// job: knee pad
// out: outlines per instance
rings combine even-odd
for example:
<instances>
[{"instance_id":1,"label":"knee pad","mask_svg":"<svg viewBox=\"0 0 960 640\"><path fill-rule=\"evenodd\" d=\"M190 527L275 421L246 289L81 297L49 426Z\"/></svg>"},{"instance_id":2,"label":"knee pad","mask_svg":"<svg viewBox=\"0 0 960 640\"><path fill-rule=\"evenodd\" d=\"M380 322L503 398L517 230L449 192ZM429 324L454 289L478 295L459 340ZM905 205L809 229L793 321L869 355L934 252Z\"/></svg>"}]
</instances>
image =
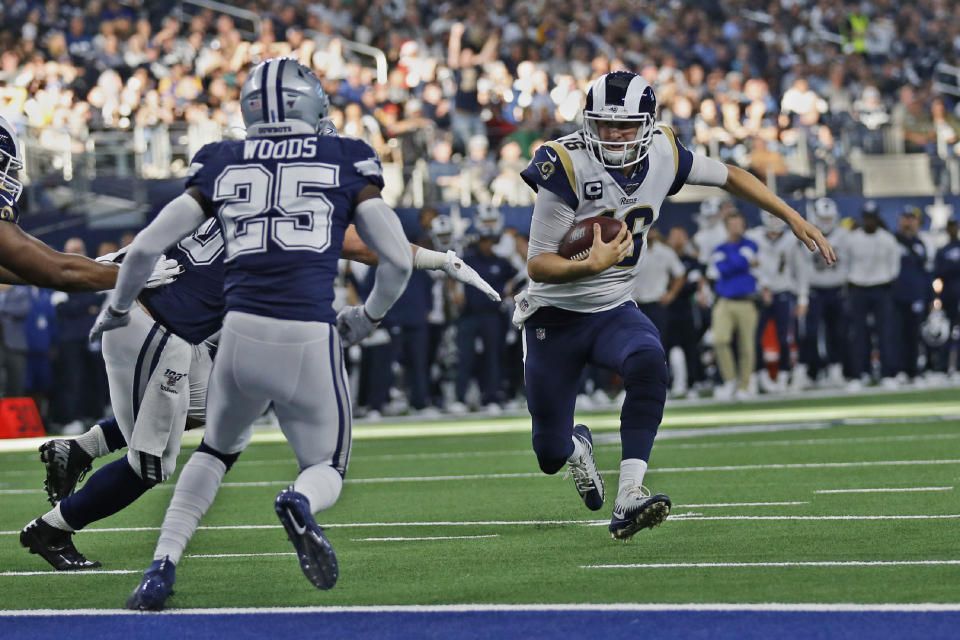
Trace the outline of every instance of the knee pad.
<instances>
[{"instance_id":1,"label":"knee pad","mask_svg":"<svg viewBox=\"0 0 960 640\"><path fill-rule=\"evenodd\" d=\"M654 383L666 385L669 377L665 354L662 348L650 348L635 352L625 359L622 374L625 387Z\"/></svg>"},{"instance_id":2,"label":"knee pad","mask_svg":"<svg viewBox=\"0 0 960 640\"><path fill-rule=\"evenodd\" d=\"M238 458L241 452L230 454L222 453L210 447L203 439L196 451L208 454L222 461L226 468L228 472Z\"/></svg>"},{"instance_id":3,"label":"knee pad","mask_svg":"<svg viewBox=\"0 0 960 640\"><path fill-rule=\"evenodd\" d=\"M175 457L171 462L167 463L162 457L139 451L132 449L128 449L127 459L132 469L143 481L147 488L151 488L156 485L165 481L172 475L175 468Z\"/></svg>"}]
</instances>

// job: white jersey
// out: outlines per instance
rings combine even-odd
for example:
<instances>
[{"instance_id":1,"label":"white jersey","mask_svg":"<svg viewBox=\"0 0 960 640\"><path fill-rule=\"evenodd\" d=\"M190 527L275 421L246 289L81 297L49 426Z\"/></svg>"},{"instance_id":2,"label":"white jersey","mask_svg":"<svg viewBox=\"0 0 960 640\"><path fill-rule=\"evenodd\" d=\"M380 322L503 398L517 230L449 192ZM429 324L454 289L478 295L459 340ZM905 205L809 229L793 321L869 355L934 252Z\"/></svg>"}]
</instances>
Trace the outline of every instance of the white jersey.
<instances>
[{"instance_id":1,"label":"white jersey","mask_svg":"<svg viewBox=\"0 0 960 640\"><path fill-rule=\"evenodd\" d=\"M654 133L646 161L639 163L629 178L614 175L599 162L579 132L548 142L537 151L532 162L520 175L538 192L531 228L529 258L544 253L557 253L563 235L579 221L596 216L603 216L625 221L634 238L633 251L623 261L599 274L568 283L559 284L531 282L523 300L518 300L516 322L520 323L538 307L551 306L573 311L592 313L611 309L631 300L638 266L647 250L647 232L659 216L663 199L679 190L690 172L692 154L678 143L671 128L660 125Z\"/></svg>"},{"instance_id":2,"label":"white jersey","mask_svg":"<svg viewBox=\"0 0 960 640\"><path fill-rule=\"evenodd\" d=\"M898 276L900 268L900 246L893 234L883 229L877 229L873 234L868 234L861 228L850 233L848 245L850 267L848 274L849 283L858 286L873 286L890 283Z\"/></svg>"},{"instance_id":3,"label":"white jersey","mask_svg":"<svg viewBox=\"0 0 960 640\"><path fill-rule=\"evenodd\" d=\"M729 233L726 229L725 225L722 220L715 224L702 227L697 230L692 239L698 253L698 258L702 263L707 263L717 247L727 242L729 237Z\"/></svg>"},{"instance_id":4,"label":"white jersey","mask_svg":"<svg viewBox=\"0 0 960 640\"><path fill-rule=\"evenodd\" d=\"M809 293L809 271L804 254L807 250L788 229L776 235L770 236L763 227L754 227L745 234L758 245L758 266L757 271L758 287L766 289L775 294L787 292L797 295L801 304L806 304Z\"/></svg>"},{"instance_id":5,"label":"white jersey","mask_svg":"<svg viewBox=\"0 0 960 640\"><path fill-rule=\"evenodd\" d=\"M840 287L846 284L850 265L848 250L850 231L843 227L838 227L826 236L837 256L837 260L834 264L828 265L820 252L805 252L808 269L810 276L810 287L815 288L833 288Z\"/></svg>"},{"instance_id":6,"label":"white jersey","mask_svg":"<svg viewBox=\"0 0 960 640\"><path fill-rule=\"evenodd\" d=\"M634 300L641 304L658 302L663 295L667 293L672 280L682 276L686 273L686 269L674 250L662 242L655 242L648 246L648 254L649 258L640 275L634 279Z\"/></svg>"}]
</instances>

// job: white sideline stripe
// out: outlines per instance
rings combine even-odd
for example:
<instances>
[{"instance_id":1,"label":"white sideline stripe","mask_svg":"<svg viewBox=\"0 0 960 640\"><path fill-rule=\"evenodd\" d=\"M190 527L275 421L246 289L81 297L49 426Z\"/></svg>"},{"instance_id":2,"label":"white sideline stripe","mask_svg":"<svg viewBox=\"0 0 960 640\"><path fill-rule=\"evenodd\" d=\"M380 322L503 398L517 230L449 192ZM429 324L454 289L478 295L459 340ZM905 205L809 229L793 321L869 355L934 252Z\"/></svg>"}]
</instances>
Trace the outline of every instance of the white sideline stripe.
<instances>
[{"instance_id":1,"label":"white sideline stripe","mask_svg":"<svg viewBox=\"0 0 960 640\"><path fill-rule=\"evenodd\" d=\"M782 502L753 502L731 503L715 503L693 504L676 504L673 508L699 508L722 507L735 507L758 506L781 506L804 505L810 503L806 501L784 501Z\"/></svg>"},{"instance_id":2,"label":"white sideline stripe","mask_svg":"<svg viewBox=\"0 0 960 640\"><path fill-rule=\"evenodd\" d=\"M840 420L903 419L934 417L940 419L954 419L955 414L960 414L960 403L946 401L931 402L908 402L875 405L772 409L753 407L739 411L716 411L717 406L705 405L696 413L684 412L675 414L669 411L661 425L667 428L658 435L663 439L668 431L682 431L673 427L681 427L693 431L690 427L715 427L703 430L719 433L718 429L729 428L729 424L756 425L766 426L775 423L784 429L805 429L804 423ZM530 421L528 415L516 418L473 419L459 420L454 423L427 422L391 423L374 425L358 424L353 427L353 439L395 438L512 433L529 433ZM11 451L32 452L50 437L0 439L0 452ZM598 429L615 429L619 427L619 415L590 415L589 422ZM252 442L287 442L279 430L254 431ZM183 439L184 446L198 445L203 433L188 432ZM816 428L828 428L833 425L821 424Z\"/></svg>"},{"instance_id":3,"label":"white sideline stripe","mask_svg":"<svg viewBox=\"0 0 960 640\"><path fill-rule=\"evenodd\" d=\"M883 493L906 492L948 491L953 489L953 486L940 486L936 487L918 487L896 488L878 488L856 489L842 489L820 490L815 490L814 494L834 494L857 493Z\"/></svg>"},{"instance_id":4,"label":"white sideline stripe","mask_svg":"<svg viewBox=\"0 0 960 640\"><path fill-rule=\"evenodd\" d=\"M960 560L922 560L920 561L812 561L790 562L765 562L725 563L661 563L639 564L613 564L581 565L581 569L617 569L640 568L648 569L665 568L727 568L750 567L864 567L887 566L947 566L960 565Z\"/></svg>"},{"instance_id":5,"label":"white sideline stripe","mask_svg":"<svg viewBox=\"0 0 960 640\"><path fill-rule=\"evenodd\" d=\"M372 528L470 526L515 526L570 525L597 526L609 524L609 519L602 520L528 520L500 521L435 521L401 522L333 523L320 523L325 528ZM679 513L671 516L666 522L672 522L702 520L824 520L917 520L960 519L960 514L869 515L811 515L765 516L734 515L730 516L704 516L694 513ZM84 529L78 534L101 533L142 532L159 531L161 527L118 527ZM263 530L280 529L281 525L221 525L199 526L198 530ZM20 530L0 531L0 535L18 535Z\"/></svg>"},{"instance_id":6,"label":"white sideline stripe","mask_svg":"<svg viewBox=\"0 0 960 640\"><path fill-rule=\"evenodd\" d=\"M8 571L0 572L0 577L25 576L44 576L48 575L65 576L90 575L123 574L140 573L140 571L134 570L97 570L64 571L49 570L47 571ZM5 614L0 609L0 615Z\"/></svg>"},{"instance_id":7,"label":"white sideline stripe","mask_svg":"<svg viewBox=\"0 0 960 640\"><path fill-rule=\"evenodd\" d=\"M439 536L417 537L378 537L360 538L350 539L356 542L372 542L413 541L431 541L444 540L467 539L498 538L500 534L489 534L487 535L453 536Z\"/></svg>"},{"instance_id":8,"label":"white sideline stripe","mask_svg":"<svg viewBox=\"0 0 960 640\"><path fill-rule=\"evenodd\" d=\"M588 604L565 604L455 604L287 607L175 609L147 614L123 609L36 609L0 611L0 617L45 616L109 616L124 615L145 616L268 614L354 613L435 613L577 611L692 611L824 612L960 612L960 603L873 603L869 604L853 603L632 603Z\"/></svg>"},{"instance_id":9,"label":"white sideline stripe","mask_svg":"<svg viewBox=\"0 0 960 640\"><path fill-rule=\"evenodd\" d=\"M652 468L650 473L699 472L725 471L802 469L890 466L940 465L960 464L960 459L940 459L936 460L899 460L877 461L810 463L759 464L749 465L674 467ZM522 472L518 473L449 475L439 476L410 476L359 478L347 479L343 483L366 484L377 484L407 482L432 482L441 481L534 478L548 479L552 477L539 472ZM256 487L287 486L291 482L287 480L247 482L224 482L221 487ZM0 490L0 494L23 494L42 493L40 489L15 489L11 490ZM619 469L601 470L602 474L619 475ZM169 490L175 486L170 483L165 483L156 487Z\"/></svg>"},{"instance_id":10,"label":"white sideline stripe","mask_svg":"<svg viewBox=\"0 0 960 640\"><path fill-rule=\"evenodd\" d=\"M203 559L224 558L257 557L282 556L295 556L296 552L266 552L262 553L243 553L221 554L188 554L184 557L191 558Z\"/></svg>"}]
</instances>

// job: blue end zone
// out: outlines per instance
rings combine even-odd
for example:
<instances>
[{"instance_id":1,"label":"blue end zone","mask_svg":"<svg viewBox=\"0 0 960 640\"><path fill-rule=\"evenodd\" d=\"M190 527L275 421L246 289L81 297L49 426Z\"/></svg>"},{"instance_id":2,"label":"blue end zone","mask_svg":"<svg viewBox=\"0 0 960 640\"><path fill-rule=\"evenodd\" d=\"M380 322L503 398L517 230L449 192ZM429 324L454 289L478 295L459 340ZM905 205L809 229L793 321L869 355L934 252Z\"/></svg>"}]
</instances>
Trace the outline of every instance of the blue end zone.
<instances>
[{"instance_id":1,"label":"blue end zone","mask_svg":"<svg viewBox=\"0 0 960 640\"><path fill-rule=\"evenodd\" d=\"M960 623L960 611L922 612L858 611L825 612L799 611L556 611L324 612L295 613L86 615L0 616L0 637L7 639L119 638L143 640L197 637L208 639L279 638L309 637L397 639L404 638L554 638L565 635L585 637L625 637L740 639L800 638L804 640L833 639L956 638Z\"/></svg>"}]
</instances>

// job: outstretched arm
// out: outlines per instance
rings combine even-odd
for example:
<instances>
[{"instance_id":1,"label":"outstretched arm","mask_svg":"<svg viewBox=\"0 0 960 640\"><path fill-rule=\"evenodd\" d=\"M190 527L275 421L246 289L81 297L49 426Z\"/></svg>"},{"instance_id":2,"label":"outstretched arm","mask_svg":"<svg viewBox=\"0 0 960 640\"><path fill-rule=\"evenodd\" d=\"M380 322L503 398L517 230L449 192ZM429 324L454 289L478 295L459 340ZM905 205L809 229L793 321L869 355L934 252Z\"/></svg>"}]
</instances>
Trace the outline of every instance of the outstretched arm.
<instances>
[{"instance_id":1,"label":"outstretched arm","mask_svg":"<svg viewBox=\"0 0 960 640\"><path fill-rule=\"evenodd\" d=\"M39 240L28 234L12 222L0 221L0 281L7 284L29 284L64 291L99 291L114 288L119 268L113 265L104 265L80 255L62 253L54 250Z\"/></svg>"},{"instance_id":2,"label":"outstretched arm","mask_svg":"<svg viewBox=\"0 0 960 640\"><path fill-rule=\"evenodd\" d=\"M753 204L787 222L793 232L807 247L811 251L819 250L828 265L836 262L835 252L820 230L806 220L754 176L738 167L727 164L728 176L726 182L722 188L732 195Z\"/></svg>"},{"instance_id":3,"label":"outstretched arm","mask_svg":"<svg viewBox=\"0 0 960 640\"><path fill-rule=\"evenodd\" d=\"M412 253L413 265L414 270L442 270L450 278L478 288L491 299L500 302L500 295L452 250L445 253L432 250L410 243ZM342 258L356 261L371 266L378 266L378 255L366 245L360 237L354 225L349 225L345 234L342 252Z\"/></svg>"}]
</instances>

